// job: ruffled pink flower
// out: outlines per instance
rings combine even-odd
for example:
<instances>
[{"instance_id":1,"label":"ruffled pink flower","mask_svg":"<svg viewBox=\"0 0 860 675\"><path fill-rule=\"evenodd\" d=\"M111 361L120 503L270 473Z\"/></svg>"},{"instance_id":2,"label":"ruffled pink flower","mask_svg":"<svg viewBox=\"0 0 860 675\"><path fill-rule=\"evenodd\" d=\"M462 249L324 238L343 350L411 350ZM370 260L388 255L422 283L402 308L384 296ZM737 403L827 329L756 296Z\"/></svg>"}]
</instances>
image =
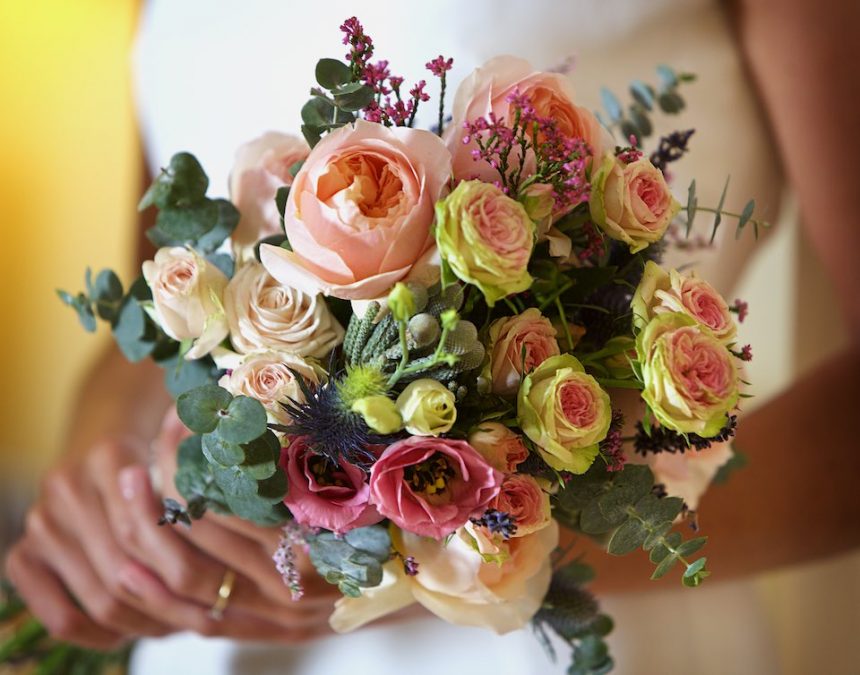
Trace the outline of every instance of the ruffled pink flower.
<instances>
[{"instance_id":1,"label":"ruffled pink flower","mask_svg":"<svg viewBox=\"0 0 860 675\"><path fill-rule=\"evenodd\" d=\"M303 437L292 437L288 447L282 449L281 465L287 472L289 489L284 501L298 523L311 527L319 527L338 532L343 532L379 522L383 518L369 502L370 490L365 473L356 466L343 462L339 465L332 465L323 457L312 452Z\"/></svg>"},{"instance_id":2,"label":"ruffled pink flower","mask_svg":"<svg viewBox=\"0 0 860 675\"><path fill-rule=\"evenodd\" d=\"M547 359L560 353L559 347L556 337L557 332L548 319L535 308L530 308L518 315L501 318L492 323L489 330L490 342L489 354L492 391L500 395L515 395L519 388L522 377L533 370Z\"/></svg>"},{"instance_id":3,"label":"ruffled pink flower","mask_svg":"<svg viewBox=\"0 0 860 675\"><path fill-rule=\"evenodd\" d=\"M517 529L513 536L520 537L529 534L549 525L551 518L551 509L549 495L543 491L535 478L525 474L513 474L506 477L500 488L500 492L490 505L493 509L506 513L514 519Z\"/></svg>"},{"instance_id":4,"label":"ruffled pink flower","mask_svg":"<svg viewBox=\"0 0 860 675\"><path fill-rule=\"evenodd\" d=\"M371 502L376 506L380 513L402 529L419 535L441 539L462 526L473 516L480 514L497 495L504 475L494 468L467 442L448 438L410 437L389 446L374 465L370 477Z\"/></svg>"}]
</instances>

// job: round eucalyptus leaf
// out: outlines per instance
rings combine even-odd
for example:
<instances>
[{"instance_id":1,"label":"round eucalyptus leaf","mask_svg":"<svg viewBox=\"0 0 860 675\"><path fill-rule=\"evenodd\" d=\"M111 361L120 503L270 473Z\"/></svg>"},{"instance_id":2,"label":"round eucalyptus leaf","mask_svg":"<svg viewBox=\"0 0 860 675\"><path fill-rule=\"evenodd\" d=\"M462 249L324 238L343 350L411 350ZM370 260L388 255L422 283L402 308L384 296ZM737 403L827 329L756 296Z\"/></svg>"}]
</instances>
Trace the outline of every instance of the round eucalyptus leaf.
<instances>
[{"instance_id":1,"label":"round eucalyptus leaf","mask_svg":"<svg viewBox=\"0 0 860 675\"><path fill-rule=\"evenodd\" d=\"M226 409L220 415L218 425L218 433L224 440L235 443L247 443L263 435L267 429L267 418L265 409L261 403L255 399L245 396L239 396L232 399Z\"/></svg>"},{"instance_id":2,"label":"round eucalyptus leaf","mask_svg":"<svg viewBox=\"0 0 860 675\"><path fill-rule=\"evenodd\" d=\"M245 453L243 447L238 444L226 440L216 432L204 434L202 441L202 449L206 458L210 463L226 467L231 467L236 466L245 461Z\"/></svg>"},{"instance_id":3,"label":"round eucalyptus leaf","mask_svg":"<svg viewBox=\"0 0 860 675\"><path fill-rule=\"evenodd\" d=\"M193 432L202 434L211 432L218 426L222 414L226 414L228 407L233 399L232 395L226 390L219 386L212 384L206 384L187 391L180 395L177 400L177 413L183 423Z\"/></svg>"}]
</instances>

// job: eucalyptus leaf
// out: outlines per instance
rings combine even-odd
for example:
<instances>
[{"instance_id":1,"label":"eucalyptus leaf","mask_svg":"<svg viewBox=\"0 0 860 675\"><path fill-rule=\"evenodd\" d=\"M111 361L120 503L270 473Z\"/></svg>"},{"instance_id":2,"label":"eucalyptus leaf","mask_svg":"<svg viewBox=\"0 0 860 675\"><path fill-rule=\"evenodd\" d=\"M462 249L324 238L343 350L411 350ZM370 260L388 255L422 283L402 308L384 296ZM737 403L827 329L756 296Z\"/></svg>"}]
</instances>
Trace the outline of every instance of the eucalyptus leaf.
<instances>
[{"instance_id":1,"label":"eucalyptus leaf","mask_svg":"<svg viewBox=\"0 0 860 675\"><path fill-rule=\"evenodd\" d=\"M225 410L221 411L219 415L218 432L223 439L235 443L248 443L266 432L267 417L265 408L258 400L245 396L239 396L232 399Z\"/></svg>"},{"instance_id":2,"label":"eucalyptus leaf","mask_svg":"<svg viewBox=\"0 0 860 675\"><path fill-rule=\"evenodd\" d=\"M156 220L156 226L159 232L176 242L194 242L216 226L219 216L219 207L214 201L206 200L192 205L180 208L165 208L160 211Z\"/></svg>"},{"instance_id":3,"label":"eucalyptus leaf","mask_svg":"<svg viewBox=\"0 0 860 675\"><path fill-rule=\"evenodd\" d=\"M619 556L628 554L640 547L648 536L648 532L643 523L634 518L630 518L621 525L613 534L608 544L607 551L613 555Z\"/></svg>"},{"instance_id":4,"label":"eucalyptus leaf","mask_svg":"<svg viewBox=\"0 0 860 675\"><path fill-rule=\"evenodd\" d=\"M226 413L229 405L233 398L229 392L221 387L213 384L207 384L187 391L179 396L177 400L177 412L181 420L191 431L202 434L212 432L218 425L222 415Z\"/></svg>"},{"instance_id":5,"label":"eucalyptus leaf","mask_svg":"<svg viewBox=\"0 0 860 675\"><path fill-rule=\"evenodd\" d=\"M703 536L683 542L676 548L680 556L687 557L699 551L707 542L707 537Z\"/></svg>"},{"instance_id":6,"label":"eucalyptus leaf","mask_svg":"<svg viewBox=\"0 0 860 675\"><path fill-rule=\"evenodd\" d=\"M676 554L668 554L661 560L650 577L653 581L662 578L665 574L669 572L674 565L679 560Z\"/></svg>"},{"instance_id":7,"label":"eucalyptus leaf","mask_svg":"<svg viewBox=\"0 0 860 675\"><path fill-rule=\"evenodd\" d=\"M352 76L350 67L346 64L338 60L329 58L323 58L318 61L315 70L315 78L319 85L330 90L347 83L350 82Z\"/></svg>"},{"instance_id":8,"label":"eucalyptus leaf","mask_svg":"<svg viewBox=\"0 0 860 675\"><path fill-rule=\"evenodd\" d=\"M740 238L743 229L752 216L755 208L755 199L750 199L743 208L738 221L736 232L736 239Z\"/></svg>"},{"instance_id":9,"label":"eucalyptus leaf","mask_svg":"<svg viewBox=\"0 0 860 675\"><path fill-rule=\"evenodd\" d=\"M186 206L193 204L203 199L208 188L208 178L197 159L188 152L179 152L172 157L167 168L163 169L146 192L140 202L138 207L140 211L154 205L161 209Z\"/></svg>"},{"instance_id":10,"label":"eucalyptus leaf","mask_svg":"<svg viewBox=\"0 0 860 675\"><path fill-rule=\"evenodd\" d=\"M347 532L344 538L348 543L356 549L364 552L376 558L379 562L384 562L390 557L392 544L391 539L386 528L382 526L370 526L366 527L356 528Z\"/></svg>"},{"instance_id":11,"label":"eucalyptus leaf","mask_svg":"<svg viewBox=\"0 0 860 675\"><path fill-rule=\"evenodd\" d=\"M600 91L601 101L604 109L612 122L619 122L622 118L622 110L621 105L616 96L606 87L602 87Z\"/></svg>"},{"instance_id":12,"label":"eucalyptus leaf","mask_svg":"<svg viewBox=\"0 0 860 675\"><path fill-rule=\"evenodd\" d=\"M372 102L375 95L373 89L366 85L362 85L358 90L342 94L335 94L335 104L341 109L350 112L355 112L364 108Z\"/></svg>"},{"instance_id":13,"label":"eucalyptus leaf","mask_svg":"<svg viewBox=\"0 0 860 675\"><path fill-rule=\"evenodd\" d=\"M630 86L630 92L635 101L639 103L644 109L649 111L653 109L655 101L653 93L650 87L640 80L634 80Z\"/></svg>"},{"instance_id":14,"label":"eucalyptus leaf","mask_svg":"<svg viewBox=\"0 0 860 675\"><path fill-rule=\"evenodd\" d=\"M698 202L696 192L696 182L693 178L688 189L688 195L686 209L687 218L686 231L686 235L688 237L692 228L697 209Z\"/></svg>"},{"instance_id":15,"label":"eucalyptus leaf","mask_svg":"<svg viewBox=\"0 0 860 675\"><path fill-rule=\"evenodd\" d=\"M238 209L229 201L225 199L217 199L209 201L216 208L216 216L215 223L212 228L198 237L195 243L195 247L200 253L208 254L217 250L221 245L233 232L238 224L240 216Z\"/></svg>"},{"instance_id":16,"label":"eucalyptus leaf","mask_svg":"<svg viewBox=\"0 0 860 675\"><path fill-rule=\"evenodd\" d=\"M710 239L710 243L713 243L716 235L717 230L721 222L722 216L722 211L730 179L730 176L728 176L724 185L716 210Z\"/></svg>"},{"instance_id":17,"label":"eucalyptus leaf","mask_svg":"<svg viewBox=\"0 0 860 675\"><path fill-rule=\"evenodd\" d=\"M155 347L155 340L146 340L147 317L139 302L131 296L127 296L116 317L112 330L116 343L123 354L130 362L137 362L150 355Z\"/></svg>"},{"instance_id":18,"label":"eucalyptus leaf","mask_svg":"<svg viewBox=\"0 0 860 675\"><path fill-rule=\"evenodd\" d=\"M237 443L231 442L225 439L216 431L204 434L202 438L202 450L206 458L210 463L218 465L222 467L233 467L237 466L245 461L245 452L242 446Z\"/></svg>"}]
</instances>

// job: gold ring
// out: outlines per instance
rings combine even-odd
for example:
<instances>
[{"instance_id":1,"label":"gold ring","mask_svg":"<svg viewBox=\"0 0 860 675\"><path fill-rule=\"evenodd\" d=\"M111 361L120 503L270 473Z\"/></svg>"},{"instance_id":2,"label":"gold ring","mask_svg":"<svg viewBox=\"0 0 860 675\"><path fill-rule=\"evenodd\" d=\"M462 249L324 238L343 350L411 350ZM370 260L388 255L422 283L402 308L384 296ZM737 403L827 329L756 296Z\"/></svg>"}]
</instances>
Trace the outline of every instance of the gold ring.
<instances>
[{"instance_id":1,"label":"gold ring","mask_svg":"<svg viewBox=\"0 0 860 675\"><path fill-rule=\"evenodd\" d=\"M217 594L217 598L210 611L210 616L216 620L222 620L224 612L228 605L234 586L236 575L234 571L228 568L225 573Z\"/></svg>"}]
</instances>

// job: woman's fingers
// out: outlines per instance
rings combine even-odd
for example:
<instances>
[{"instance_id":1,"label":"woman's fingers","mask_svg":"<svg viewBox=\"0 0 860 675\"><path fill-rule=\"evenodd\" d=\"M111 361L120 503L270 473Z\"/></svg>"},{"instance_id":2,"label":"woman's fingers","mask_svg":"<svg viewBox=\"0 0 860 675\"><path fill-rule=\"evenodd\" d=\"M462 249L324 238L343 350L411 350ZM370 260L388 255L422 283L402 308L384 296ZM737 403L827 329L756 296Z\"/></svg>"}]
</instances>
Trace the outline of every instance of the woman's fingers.
<instances>
[{"instance_id":1,"label":"woman's fingers","mask_svg":"<svg viewBox=\"0 0 860 675\"><path fill-rule=\"evenodd\" d=\"M105 650L115 649L123 643L122 636L99 625L75 606L60 580L39 558L28 551L24 542L19 542L8 556L6 567L7 575L26 602L30 611L39 619L53 637L92 649Z\"/></svg>"}]
</instances>

